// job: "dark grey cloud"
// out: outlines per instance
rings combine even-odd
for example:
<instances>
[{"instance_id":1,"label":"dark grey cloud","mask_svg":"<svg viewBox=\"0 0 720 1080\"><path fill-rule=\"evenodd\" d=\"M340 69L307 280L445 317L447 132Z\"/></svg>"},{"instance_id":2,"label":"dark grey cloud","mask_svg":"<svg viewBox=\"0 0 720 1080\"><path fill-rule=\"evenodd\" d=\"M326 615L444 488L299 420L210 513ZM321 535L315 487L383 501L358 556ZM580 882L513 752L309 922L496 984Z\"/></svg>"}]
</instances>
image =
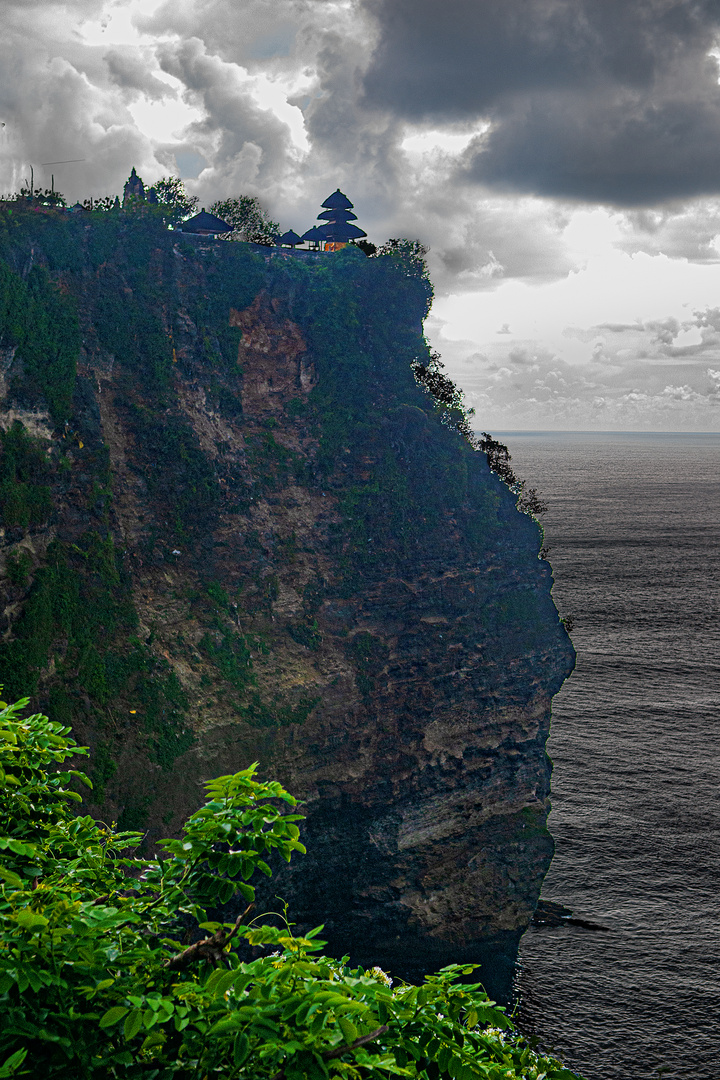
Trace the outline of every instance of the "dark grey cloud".
<instances>
[{"instance_id":1,"label":"dark grey cloud","mask_svg":"<svg viewBox=\"0 0 720 1080\"><path fill-rule=\"evenodd\" d=\"M207 194L222 198L237 194L246 185L269 187L276 186L285 179L290 138L287 126L268 109L261 107L254 98L252 85L239 67L207 52L204 42L196 37L182 41L162 44L157 49L156 55L162 70L178 79L183 85L185 99L200 107L204 116L187 127L186 136L201 154L213 161L211 173L213 189Z\"/></svg>"},{"instance_id":2,"label":"dark grey cloud","mask_svg":"<svg viewBox=\"0 0 720 1080\"><path fill-rule=\"evenodd\" d=\"M175 96L175 91L167 84L156 78L151 72L153 58L149 49L141 50L135 48L115 49L108 50L104 57L112 82L120 88L143 93L153 100L159 100L169 96Z\"/></svg>"},{"instance_id":3,"label":"dark grey cloud","mask_svg":"<svg viewBox=\"0 0 720 1080\"><path fill-rule=\"evenodd\" d=\"M506 190L631 206L715 192L720 189L720 95L717 62L707 54L719 38L720 6L716 0L511 0L366 0L363 6L375 19L379 36L363 78L363 101L368 108L389 111L414 123L466 122L483 118L491 122L490 131L470 147L457 178Z\"/></svg>"},{"instance_id":4,"label":"dark grey cloud","mask_svg":"<svg viewBox=\"0 0 720 1080\"><path fill-rule=\"evenodd\" d=\"M506 110L482 145L469 148L460 176L509 190L630 206L716 193L720 190L720 96L717 85L696 88L693 94L678 92L664 100L627 90L601 95L549 95Z\"/></svg>"}]
</instances>

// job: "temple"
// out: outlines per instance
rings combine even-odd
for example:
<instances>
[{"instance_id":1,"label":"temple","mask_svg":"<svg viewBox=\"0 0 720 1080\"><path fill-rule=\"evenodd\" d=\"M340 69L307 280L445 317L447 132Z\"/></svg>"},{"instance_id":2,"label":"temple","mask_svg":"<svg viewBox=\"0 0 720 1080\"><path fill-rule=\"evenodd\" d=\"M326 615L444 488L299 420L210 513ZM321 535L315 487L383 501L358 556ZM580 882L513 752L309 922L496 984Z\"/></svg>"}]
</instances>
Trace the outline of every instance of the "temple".
<instances>
[{"instance_id":1,"label":"temple","mask_svg":"<svg viewBox=\"0 0 720 1080\"><path fill-rule=\"evenodd\" d=\"M316 226L304 233L302 239L318 245L324 245L324 251L334 251L343 248L350 241L366 237L367 233L351 223L357 220L357 216L353 213L353 205L344 193L338 188L322 203L323 211L317 216L324 224Z\"/></svg>"},{"instance_id":2,"label":"temple","mask_svg":"<svg viewBox=\"0 0 720 1080\"><path fill-rule=\"evenodd\" d=\"M136 172L135 166L133 167L130 175L124 186L123 207L135 200L140 201L146 201L145 188L142 180Z\"/></svg>"},{"instance_id":3,"label":"temple","mask_svg":"<svg viewBox=\"0 0 720 1080\"><path fill-rule=\"evenodd\" d=\"M233 230L233 226L202 208L201 212L188 220L183 221L179 227L182 231L208 237L215 237L219 234L231 233Z\"/></svg>"},{"instance_id":4,"label":"temple","mask_svg":"<svg viewBox=\"0 0 720 1080\"><path fill-rule=\"evenodd\" d=\"M276 246L294 250L307 242L308 248L302 248L298 253L338 251L355 241L366 237L367 233L352 222L357 222L352 203L338 187L324 202L316 224L301 236L291 229L276 238ZM222 219L208 212L203 208L200 213L174 226L178 231L213 241L219 236L225 239L233 232L233 226ZM124 186L122 207L129 209L141 203L158 203L155 187L147 189L134 166ZM364 245L367 254L376 249L371 245ZM70 210L74 212L80 209L79 204Z\"/></svg>"}]
</instances>

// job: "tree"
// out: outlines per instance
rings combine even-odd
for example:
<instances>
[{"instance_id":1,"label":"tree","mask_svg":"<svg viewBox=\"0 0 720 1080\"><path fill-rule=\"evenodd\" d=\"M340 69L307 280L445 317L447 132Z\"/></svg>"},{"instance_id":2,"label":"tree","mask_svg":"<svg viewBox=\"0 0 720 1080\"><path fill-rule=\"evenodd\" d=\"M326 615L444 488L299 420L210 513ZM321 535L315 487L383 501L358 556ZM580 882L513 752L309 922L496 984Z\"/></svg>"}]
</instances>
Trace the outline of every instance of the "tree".
<instances>
[{"instance_id":1,"label":"tree","mask_svg":"<svg viewBox=\"0 0 720 1080\"><path fill-rule=\"evenodd\" d=\"M475 449L480 448L470 425L470 421L474 415L474 410L465 408L463 391L444 373L444 365L438 352L431 350L425 364L418 358L412 363L412 369L416 379L434 399L441 412L443 423L457 430Z\"/></svg>"},{"instance_id":2,"label":"tree","mask_svg":"<svg viewBox=\"0 0 720 1080\"><path fill-rule=\"evenodd\" d=\"M511 456L507 446L496 440L485 431L478 440L472 429L471 422L475 414L474 409L465 409L463 392L444 372L444 366L439 353L431 351L425 364L418 357L411 367L417 380L433 397L441 412L443 423L455 429L473 448L486 454L488 465L517 497L517 506L520 511L536 518L548 509L535 488L528 487L526 481L518 479L511 466Z\"/></svg>"},{"instance_id":3,"label":"tree","mask_svg":"<svg viewBox=\"0 0 720 1080\"><path fill-rule=\"evenodd\" d=\"M157 203L164 211L164 216L175 225L196 213L199 201L197 196L188 196L185 190L183 180L179 177L170 175L162 177L154 186Z\"/></svg>"},{"instance_id":4,"label":"tree","mask_svg":"<svg viewBox=\"0 0 720 1080\"><path fill-rule=\"evenodd\" d=\"M336 1077L381 1080L388 1077L574 1080L574 1075L552 1059L539 1056L518 1037L504 1011L489 1001L479 984L463 984L473 966L448 966L419 986L393 983L382 970L349 969L347 962L322 955L318 929L296 936L283 908L278 916L249 919L254 892L249 880L256 871L271 874L263 854L302 852L294 800L277 782L257 782L254 767L206 783L209 801L186 822L181 838L161 841L157 860L138 857L139 833L120 832L79 812L76 784L91 785L84 773L65 766L67 758L88 753L73 742L68 729L38 714L25 717L26 699L0 709L0 921L0 1077L28 1074L58 1080L245 1078L251 1080L313 1080ZM246 908L231 922L207 916L235 899Z\"/></svg>"},{"instance_id":5,"label":"tree","mask_svg":"<svg viewBox=\"0 0 720 1080\"><path fill-rule=\"evenodd\" d=\"M375 257L389 256L396 259L401 263L406 276L422 278L429 281L429 272L426 259L429 249L418 240L411 240L404 238L388 240L377 248Z\"/></svg>"},{"instance_id":6,"label":"tree","mask_svg":"<svg viewBox=\"0 0 720 1080\"><path fill-rule=\"evenodd\" d=\"M232 240L251 242L271 246L275 244L280 232L279 224L270 219L267 212L256 196L242 195L235 198L231 198L215 202L210 208L210 212L232 225L232 232L225 237Z\"/></svg>"},{"instance_id":7,"label":"tree","mask_svg":"<svg viewBox=\"0 0 720 1080\"><path fill-rule=\"evenodd\" d=\"M426 258L429 249L418 240L411 240L404 238L388 239L384 244L377 248L374 258L391 260L400 271L403 277L414 283L424 294L425 311L423 318L429 314L434 297L434 289L431 281Z\"/></svg>"},{"instance_id":8,"label":"tree","mask_svg":"<svg viewBox=\"0 0 720 1080\"><path fill-rule=\"evenodd\" d=\"M66 201L63 194L53 189L42 189L38 187L31 191L29 187L22 186L18 195L14 196L15 199L28 199L39 205L60 208L66 207Z\"/></svg>"},{"instance_id":9,"label":"tree","mask_svg":"<svg viewBox=\"0 0 720 1080\"><path fill-rule=\"evenodd\" d=\"M523 512L535 517L547 512L548 507L543 501L535 488L529 488L526 481L517 478L511 466L511 456L507 446L492 438L489 433L483 431L481 439L477 441L477 448L486 453L489 466L507 485L517 496L517 507Z\"/></svg>"},{"instance_id":10,"label":"tree","mask_svg":"<svg viewBox=\"0 0 720 1080\"><path fill-rule=\"evenodd\" d=\"M84 199L83 204L84 208L92 211L101 212L111 212L119 207L119 199L107 195L101 198L89 199Z\"/></svg>"}]
</instances>

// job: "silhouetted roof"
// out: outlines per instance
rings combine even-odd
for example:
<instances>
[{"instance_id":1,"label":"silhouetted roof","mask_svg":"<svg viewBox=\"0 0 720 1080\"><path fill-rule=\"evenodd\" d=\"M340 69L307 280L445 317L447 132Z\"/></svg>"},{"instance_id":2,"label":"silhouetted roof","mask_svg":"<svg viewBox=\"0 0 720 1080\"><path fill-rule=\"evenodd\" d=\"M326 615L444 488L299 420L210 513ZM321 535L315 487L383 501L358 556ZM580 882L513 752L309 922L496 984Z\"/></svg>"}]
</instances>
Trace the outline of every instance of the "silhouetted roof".
<instances>
[{"instance_id":1,"label":"silhouetted roof","mask_svg":"<svg viewBox=\"0 0 720 1080\"><path fill-rule=\"evenodd\" d=\"M314 226L303 234L301 239L304 241L319 241L324 238L321 236L319 226Z\"/></svg>"},{"instance_id":2,"label":"silhouetted roof","mask_svg":"<svg viewBox=\"0 0 720 1080\"><path fill-rule=\"evenodd\" d=\"M318 215L318 220L337 221L352 221L357 220L357 216L352 211L340 209L331 209L323 212Z\"/></svg>"},{"instance_id":3,"label":"silhouetted roof","mask_svg":"<svg viewBox=\"0 0 720 1080\"><path fill-rule=\"evenodd\" d=\"M193 217L183 222L180 227L182 231L195 232L195 233L204 232L216 234L219 233L227 233L232 231L232 226L216 216L206 212L204 207L201 212Z\"/></svg>"},{"instance_id":4,"label":"silhouetted roof","mask_svg":"<svg viewBox=\"0 0 720 1080\"><path fill-rule=\"evenodd\" d=\"M338 209L353 210L353 205L339 188L334 192L321 204L324 208L333 209Z\"/></svg>"},{"instance_id":5,"label":"silhouetted roof","mask_svg":"<svg viewBox=\"0 0 720 1080\"><path fill-rule=\"evenodd\" d=\"M367 233L352 224L344 222L331 223L318 227L317 231L319 239L341 242L347 242L348 240L367 236Z\"/></svg>"},{"instance_id":6,"label":"silhouetted roof","mask_svg":"<svg viewBox=\"0 0 720 1080\"><path fill-rule=\"evenodd\" d=\"M286 245L294 246L302 242L302 238L291 229L278 238L277 244Z\"/></svg>"}]
</instances>

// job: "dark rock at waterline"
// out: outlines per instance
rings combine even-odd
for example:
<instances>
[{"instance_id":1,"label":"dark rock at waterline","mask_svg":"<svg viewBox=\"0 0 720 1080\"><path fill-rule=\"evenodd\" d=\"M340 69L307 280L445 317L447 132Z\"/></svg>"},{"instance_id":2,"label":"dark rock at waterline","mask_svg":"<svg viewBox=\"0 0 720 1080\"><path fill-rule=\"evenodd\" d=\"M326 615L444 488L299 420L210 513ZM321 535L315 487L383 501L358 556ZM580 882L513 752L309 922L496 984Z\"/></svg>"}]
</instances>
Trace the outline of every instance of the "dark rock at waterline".
<instances>
[{"instance_id":1,"label":"dark rock at waterline","mask_svg":"<svg viewBox=\"0 0 720 1080\"><path fill-rule=\"evenodd\" d=\"M566 926L575 926L590 930L603 931L609 931L609 927L581 918L572 918L572 910L559 903L540 899L532 918L532 924L536 926L547 926L551 927Z\"/></svg>"}]
</instances>

